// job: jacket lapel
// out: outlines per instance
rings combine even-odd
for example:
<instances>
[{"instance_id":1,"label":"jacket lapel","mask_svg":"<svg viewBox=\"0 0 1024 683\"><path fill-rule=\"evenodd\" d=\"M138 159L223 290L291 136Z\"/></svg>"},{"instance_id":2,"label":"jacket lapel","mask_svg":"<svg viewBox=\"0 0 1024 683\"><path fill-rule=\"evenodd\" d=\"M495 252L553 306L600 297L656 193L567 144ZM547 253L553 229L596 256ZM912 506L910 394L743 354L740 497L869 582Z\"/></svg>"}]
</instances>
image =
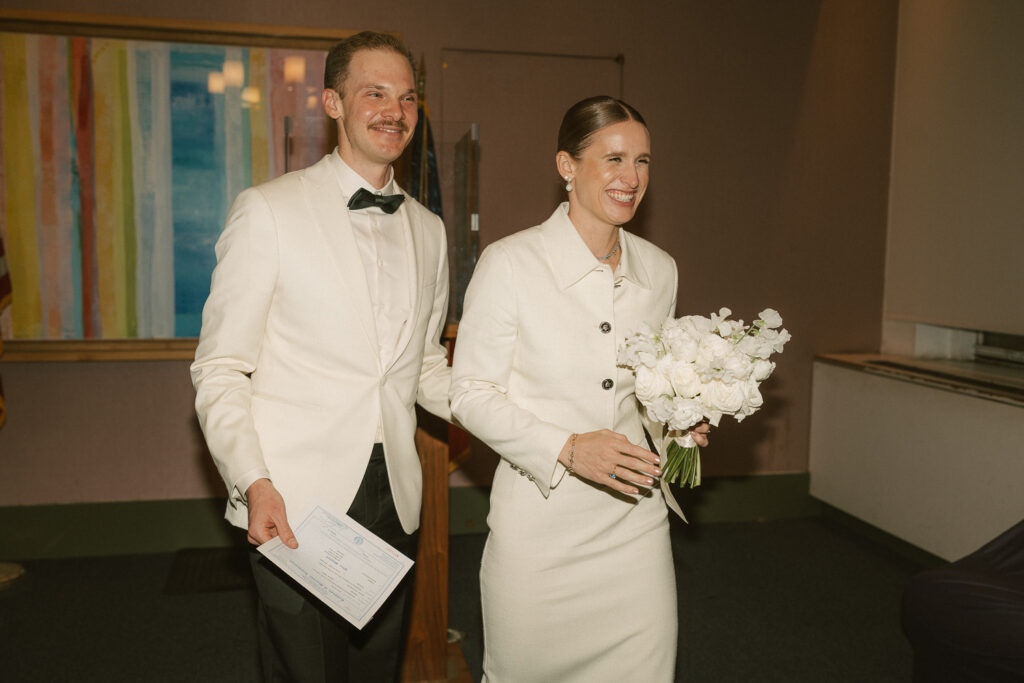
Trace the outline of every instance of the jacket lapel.
<instances>
[{"instance_id":1,"label":"jacket lapel","mask_svg":"<svg viewBox=\"0 0 1024 683\"><path fill-rule=\"evenodd\" d=\"M403 326L400 333L391 362L391 367L401 357L412 338L413 331L416 326L415 322L420 314L421 302L419 282L424 269L424 246L423 241L424 231L420 229L415 213L409 206L409 196L403 190L399 189L406 197L399 210L405 235L404 241L406 254L408 300L410 304L409 318Z\"/></svg>"},{"instance_id":2,"label":"jacket lapel","mask_svg":"<svg viewBox=\"0 0 1024 683\"><path fill-rule=\"evenodd\" d=\"M305 174L307 185L307 199L316 222L345 286L344 291L375 357L379 359L377 333L364 269L345 205L335 172L331 167L333 156L329 155L322 161L308 168Z\"/></svg>"}]
</instances>

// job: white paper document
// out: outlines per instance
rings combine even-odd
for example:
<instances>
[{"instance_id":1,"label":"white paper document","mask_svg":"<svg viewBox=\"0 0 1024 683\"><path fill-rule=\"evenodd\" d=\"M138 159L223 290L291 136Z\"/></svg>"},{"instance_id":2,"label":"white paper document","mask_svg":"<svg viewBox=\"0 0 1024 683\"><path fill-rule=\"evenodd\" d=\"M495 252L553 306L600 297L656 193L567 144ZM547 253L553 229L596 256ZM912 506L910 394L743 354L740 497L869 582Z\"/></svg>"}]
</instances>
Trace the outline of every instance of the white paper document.
<instances>
[{"instance_id":1,"label":"white paper document","mask_svg":"<svg viewBox=\"0 0 1024 683\"><path fill-rule=\"evenodd\" d=\"M323 504L314 504L308 514L296 525L291 525L300 547L291 550L277 537L257 547L261 553L314 595L359 629L369 621L413 565L413 561L346 515L336 515L327 510Z\"/></svg>"}]
</instances>

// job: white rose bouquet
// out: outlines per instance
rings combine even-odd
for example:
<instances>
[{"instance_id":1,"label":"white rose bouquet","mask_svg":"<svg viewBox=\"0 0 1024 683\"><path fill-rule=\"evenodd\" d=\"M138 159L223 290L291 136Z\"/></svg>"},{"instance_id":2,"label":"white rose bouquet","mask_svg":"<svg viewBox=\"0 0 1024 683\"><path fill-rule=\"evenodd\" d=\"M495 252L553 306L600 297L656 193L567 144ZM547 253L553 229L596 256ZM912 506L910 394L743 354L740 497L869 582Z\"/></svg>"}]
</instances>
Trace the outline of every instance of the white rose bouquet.
<instances>
[{"instance_id":1,"label":"white rose bouquet","mask_svg":"<svg viewBox=\"0 0 1024 683\"><path fill-rule=\"evenodd\" d=\"M709 317L689 316L667 319L658 331L653 331L645 323L637 333L626 338L619 352L618 363L635 372L635 393L651 419L666 426L670 436L662 469L665 481L691 487L699 486L701 479L699 449L689 433L692 427L704 420L716 427L723 415L733 415L738 422L757 411L763 403L758 385L772 374L776 364L768 360L772 353L780 353L791 335L782 328L782 317L774 309L765 309L751 325L745 326L742 320L729 320L731 310L723 308Z\"/></svg>"}]
</instances>

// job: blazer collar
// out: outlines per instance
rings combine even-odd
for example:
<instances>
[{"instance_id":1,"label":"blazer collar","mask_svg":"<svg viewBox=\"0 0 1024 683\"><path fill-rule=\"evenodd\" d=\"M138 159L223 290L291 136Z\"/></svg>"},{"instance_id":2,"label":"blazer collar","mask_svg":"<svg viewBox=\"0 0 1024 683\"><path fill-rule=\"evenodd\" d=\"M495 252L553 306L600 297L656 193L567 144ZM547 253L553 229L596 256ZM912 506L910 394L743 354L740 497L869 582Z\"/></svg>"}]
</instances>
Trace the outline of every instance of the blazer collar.
<instances>
[{"instance_id":1,"label":"blazer collar","mask_svg":"<svg viewBox=\"0 0 1024 683\"><path fill-rule=\"evenodd\" d=\"M568 216L568 202L563 202L556 209L550 218L540 226L548 257L554 270L555 279L560 289L566 290L602 265L591 253ZM619 228L622 254L619 265L615 272L616 278L624 278L645 289L651 288L651 280L638 248L638 238L623 229Z\"/></svg>"}]
</instances>

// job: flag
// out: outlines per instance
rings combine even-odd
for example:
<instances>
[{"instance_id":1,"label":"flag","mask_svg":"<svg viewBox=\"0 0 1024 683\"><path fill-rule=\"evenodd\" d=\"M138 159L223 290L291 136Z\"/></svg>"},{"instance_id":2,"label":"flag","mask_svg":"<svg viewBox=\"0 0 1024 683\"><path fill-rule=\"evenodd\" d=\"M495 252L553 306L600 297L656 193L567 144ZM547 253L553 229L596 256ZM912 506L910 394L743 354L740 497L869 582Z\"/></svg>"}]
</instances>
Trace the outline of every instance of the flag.
<instances>
[{"instance_id":1,"label":"flag","mask_svg":"<svg viewBox=\"0 0 1024 683\"><path fill-rule=\"evenodd\" d=\"M0 314L10 303L12 290L10 276L7 266L2 237L0 237ZM3 391L2 380L0 380L0 428L5 423L6 413ZM2 339L0 339L0 355L2 355Z\"/></svg>"},{"instance_id":2,"label":"flag","mask_svg":"<svg viewBox=\"0 0 1024 683\"><path fill-rule=\"evenodd\" d=\"M425 92L425 62L421 56L418 72L418 121L410 144L409 179L407 191L428 209L440 217L442 212L438 167Z\"/></svg>"}]
</instances>

